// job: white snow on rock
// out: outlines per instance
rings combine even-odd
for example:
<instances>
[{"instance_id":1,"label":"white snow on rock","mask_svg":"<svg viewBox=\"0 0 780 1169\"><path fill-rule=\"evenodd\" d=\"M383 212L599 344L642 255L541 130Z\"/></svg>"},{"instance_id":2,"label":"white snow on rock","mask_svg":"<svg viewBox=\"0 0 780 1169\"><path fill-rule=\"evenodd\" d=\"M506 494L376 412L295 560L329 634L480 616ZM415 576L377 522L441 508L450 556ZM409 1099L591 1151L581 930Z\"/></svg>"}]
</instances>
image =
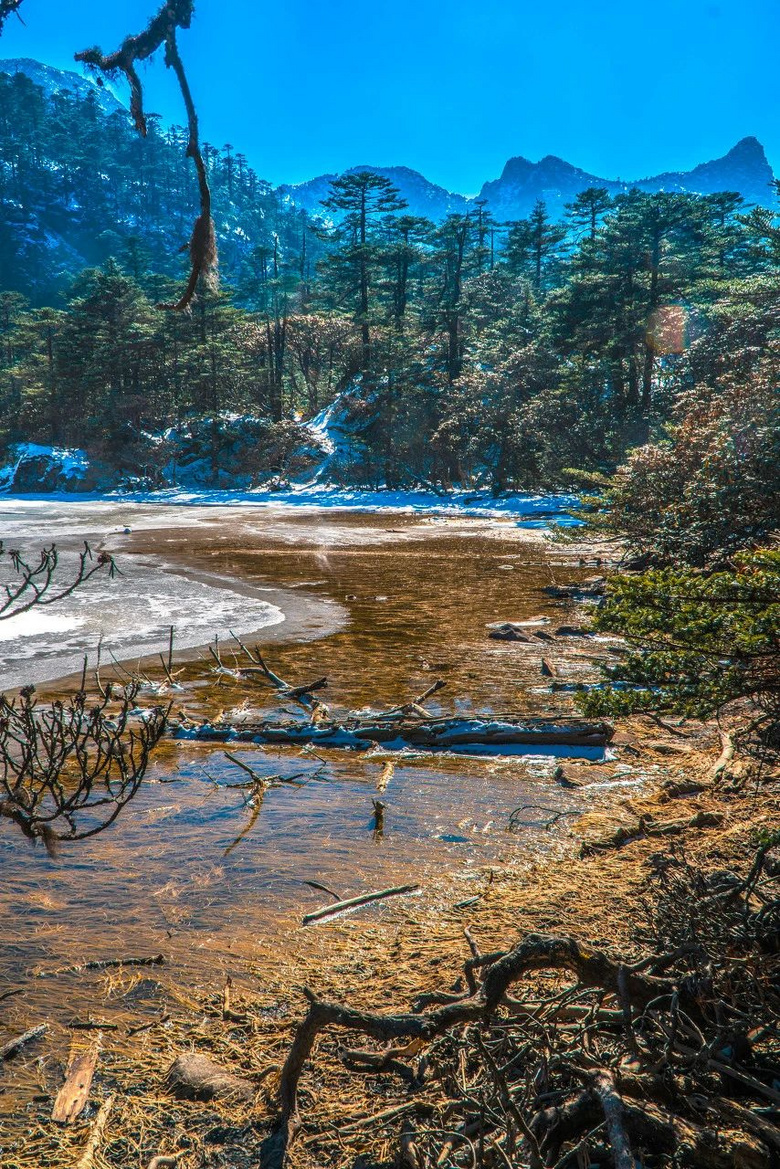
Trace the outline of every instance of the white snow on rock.
<instances>
[{"instance_id":1,"label":"white snow on rock","mask_svg":"<svg viewBox=\"0 0 780 1169\"><path fill-rule=\"evenodd\" d=\"M569 527L580 523L569 514L579 504L576 495L519 493L495 496L484 490L464 488L437 491L417 486L403 489L349 485L355 469L365 463L367 450L361 433L373 418L358 380L307 423L283 423L281 427L297 428L287 472L260 481L249 470L253 453L276 441L274 425L267 419L224 412L214 420L196 417L160 434L143 436L150 447L165 449L167 459L156 479L131 479L90 460L85 451L25 443L12 448L6 466L0 466L0 494L17 496L43 494L52 497L90 494L107 498L180 505L245 506L317 510L325 508L355 511L473 515L514 517L522 527L545 529L554 523ZM217 434L218 464L212 459L211 448Z\"/></svg>"}]
</instances>

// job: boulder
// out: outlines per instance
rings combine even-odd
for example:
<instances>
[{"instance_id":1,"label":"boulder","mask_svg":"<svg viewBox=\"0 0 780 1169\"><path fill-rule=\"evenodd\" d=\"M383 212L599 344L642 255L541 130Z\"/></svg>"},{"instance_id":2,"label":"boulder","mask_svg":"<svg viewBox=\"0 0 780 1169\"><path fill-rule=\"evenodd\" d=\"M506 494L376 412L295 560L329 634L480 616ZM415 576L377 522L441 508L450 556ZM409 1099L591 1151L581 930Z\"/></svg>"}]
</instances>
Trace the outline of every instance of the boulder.
<instances>
[{"instance_id":1,"label":"boulder","mask_svg":"<svg viewBox=\"0 0 780 1169\"><path fill-rule=\"evenodd\" d=\"M245 1100L253 1100L256 1090L254 1084L248 1079L229 1072L207 1056L202 1054L192 1052L180 1055L174 1061L168 1071L166 1079L166 1087L176 1098L206 1102L218 1097L222 1098L229 1097Z\"/></svg>"}]
</instances>

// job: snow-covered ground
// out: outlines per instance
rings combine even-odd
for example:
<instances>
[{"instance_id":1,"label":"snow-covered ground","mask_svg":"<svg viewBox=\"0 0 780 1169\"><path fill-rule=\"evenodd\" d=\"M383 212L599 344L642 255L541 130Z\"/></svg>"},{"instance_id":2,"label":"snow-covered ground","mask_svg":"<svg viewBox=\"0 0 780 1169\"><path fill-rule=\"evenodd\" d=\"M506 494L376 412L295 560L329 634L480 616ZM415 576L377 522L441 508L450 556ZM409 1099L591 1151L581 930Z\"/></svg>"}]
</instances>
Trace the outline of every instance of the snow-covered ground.
<instances>
[{"instance_id":1,"label":"snow-covered ground","mask_svg":"<svg viewBox=\"0 0 780 1169\"><path fill-rule=\"evenodd\" d=\"M131 502L207 506L235 506L303 510L329 509L371 513L442 514L515 518L522 527L545 527L555 523L569 526L580 522L567 513L579 505L575 495L514 494L496 498L488 493L462 490L442 494L421 490L372 490L337 487L327 483L309 483L277 491L258 488L245 490L189 491L180 488L118 496L106 495L106 499L119 498Z\"/></svg>"},{"instance_id":2,"label":"snow-covered ground","mask_svg":"<svg viewBox=\"0 0 780 1169\"><path fill-rule=\"evenodd\" d=\"M202 645L217 636L225 642L231 630L240 636L286 620L281 608L262 599L261 590L250 590L229 579L195 580L155 559L123 556L121 578L96 578L54 608L35 608L0 622L0 690L31 681L44 682L81 669L85 654L91 670L97 663L99 646L102 665L110 668L113 657L120 662L160 651L167 647L170 625L175 626L175 647L180 650Z\"/></svg>"},{"instance_id":3,"label":"snow-covered ground","mask_svg":"<svg viewBox=\"0 0 780 1169\"><path fill-rule=\"evenodd\" d=\"M175 652L201 647L217 637L225 643L233 632L241 637L266 629L265 637L319 637L341 628L347 616L338 603L305 592L273 587L184 563L158 551L133 551L128 543L132 532L147 531L163 535L163 542L181 542L182 529L209 529L219 522L227 538L240 542L249 515L229 508L220 513L211 508L150 506L118 496L113 499L70 496L63 499L50 496L20 499L0 496L0 538L7 548L20 548L35 560L41 547L55 542L61 558L60 581L71 580L78 553L86 540L95 551L106 550L115 555L120 574L111 579L99 573L66 599L50 607L39 607L0 621L0 691L30 682L41 683L81 669L85 654L94 669L99 647L101 660L109 668L113 658L125 662L167 651L170 626L175 626ZM13 578L6 557L0 563L0 585Z\"/></svg>"}]
</instances>

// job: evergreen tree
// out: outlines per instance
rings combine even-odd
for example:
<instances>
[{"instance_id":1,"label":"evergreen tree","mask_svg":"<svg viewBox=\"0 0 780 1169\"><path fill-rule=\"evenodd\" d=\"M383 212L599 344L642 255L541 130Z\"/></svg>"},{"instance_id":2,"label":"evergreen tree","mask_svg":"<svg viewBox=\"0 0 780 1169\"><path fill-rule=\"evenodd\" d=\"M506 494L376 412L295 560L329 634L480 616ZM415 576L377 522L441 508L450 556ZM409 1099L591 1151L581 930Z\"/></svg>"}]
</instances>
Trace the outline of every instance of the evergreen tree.
<instances>
[{"instance_id":1,"label":"evergreen tree","mask_svg":"<svg viewBox=\"0 0 780 1169\"><path fill-rule=\"evenodd\" d=\"M362 346L362 373L367 380L372 373L371 326L372 294L376 277L384 258L382 245L377 235L375 224L377 218L404 209L407 205L389 179L372 172L364 171L344 174L333 182L331 193L323 203L324 209L344 213L343 221L333 234L339 248L328 256L326 270L332 274L346 301L352 305L353 318L360 329Z\"/></svg>"},{"instance_id":2,"label":"evergreen tree","mask_svg":"<svg viewBox=\"0 0 780 1169\"><path fill-rule=\"evenodd\" d=\"M552 223L543 200L538 200L528 219L518 221L510 226L506 259L512 272L529 276L537 296L550 281L552 266L559 253L559 246L566 236L566 230L563 225Z\"/></svg>"}]
</instances>

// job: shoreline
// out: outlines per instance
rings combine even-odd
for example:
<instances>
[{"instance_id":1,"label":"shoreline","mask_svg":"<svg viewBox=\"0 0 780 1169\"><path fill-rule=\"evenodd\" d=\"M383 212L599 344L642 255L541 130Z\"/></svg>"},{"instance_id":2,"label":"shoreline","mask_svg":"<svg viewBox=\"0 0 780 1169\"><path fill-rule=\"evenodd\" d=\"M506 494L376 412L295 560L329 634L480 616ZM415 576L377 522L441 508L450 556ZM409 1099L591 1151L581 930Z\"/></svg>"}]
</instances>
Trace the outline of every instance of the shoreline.
<instances>
[{"instance_id":1,"label":"shoreline","mask_svg":"<svg viewBox=\"0 0 780 1169\"><path fill-rule=\"evenodd\" d=\"M309 484L278 491L258 488L192 489L172 487L142 492L67 492L0 494L0 513L5 500L25 503L108 504L118 506L125 504L214 508L219 507L252 507L294 512L341 511L368 514L437 514L492 518L523 518L529 521L561 518L564 526L577 526L579 522L566 515L567 510L577 508L579 501L577 495L569 492L515 493L497 497L483 491L457 489L449 493L418 490L344 488L329 484Z\"/></svg>"},{"instance_id":2,"label":"shoreline","mask_svg":"<svg viewBox=\"0 0 780 1169\"><path fill-rule=\"evenodd\" d=\"M467 888L454 872L441 872L424 886L423 895L386 902L381 910L351 913L312 929L291 918L283 946L260 938L253 959L217 969L209 980L180 983L175 969L119 970L101 987L101 974L76 973L81 994L85 979L93 988L95 1006L109 1027L110 1068L104 1069L118 1098L117 1131L166 1149L186 1127L195 1149L208 1142L208 1132L219 1124L226 1154L237 1169L262 1164L261 1145L277 1115L275 1092L279 1069L307 1007L302 986L322 999L380 1015L408 1011L417 997L448 992L473 946L483 953L510 949L524 936L541 933L569 936L635 962L645 951L636 936L662 843L649 834L587 856L582 855L576 824L573 831L556 832L550 846L507 863L478 866ZM749 797L726 786L712 786L711 771L717 751L713 725L690 728L694 741L691 750L675 755L675 772L699 790L674 794L658 781L588 818L586 837L604 837L631 817L704 822L706 826L684 828L676 838L689 863L744 873L750 866L752 837L768 820L780 818L780 794L776 783ZM399 1119L411 1101L403 1081L344 1069L338 1044L321 1040L302 1083L307 1104L304 1134L293 1144L295 1166L308 1169L369 1157L384 1165L380 1151L397 1138ZM258 1095L245 1103L218 1098L206 1104L171 1099L163 1090L166 1069L195 1040L195 1049L229 1071L254 1079ZM83 1125L53 1131L40 1104L28 1107L22 1148L32 1156L58 1151L63 1165L76 1155L85 1142ZM155 986L157 991L146 1010L128 1009L111 987ZM648 719L634 719L620 730L631 732L636 743L657 732ZM26 1022L20 999L12 999L8 1014ZM676 748L680 739L662 734L654 742ZM29 1169L25 1154L8 1164L15 1169Z\"/></svg>"}]
</instances>

